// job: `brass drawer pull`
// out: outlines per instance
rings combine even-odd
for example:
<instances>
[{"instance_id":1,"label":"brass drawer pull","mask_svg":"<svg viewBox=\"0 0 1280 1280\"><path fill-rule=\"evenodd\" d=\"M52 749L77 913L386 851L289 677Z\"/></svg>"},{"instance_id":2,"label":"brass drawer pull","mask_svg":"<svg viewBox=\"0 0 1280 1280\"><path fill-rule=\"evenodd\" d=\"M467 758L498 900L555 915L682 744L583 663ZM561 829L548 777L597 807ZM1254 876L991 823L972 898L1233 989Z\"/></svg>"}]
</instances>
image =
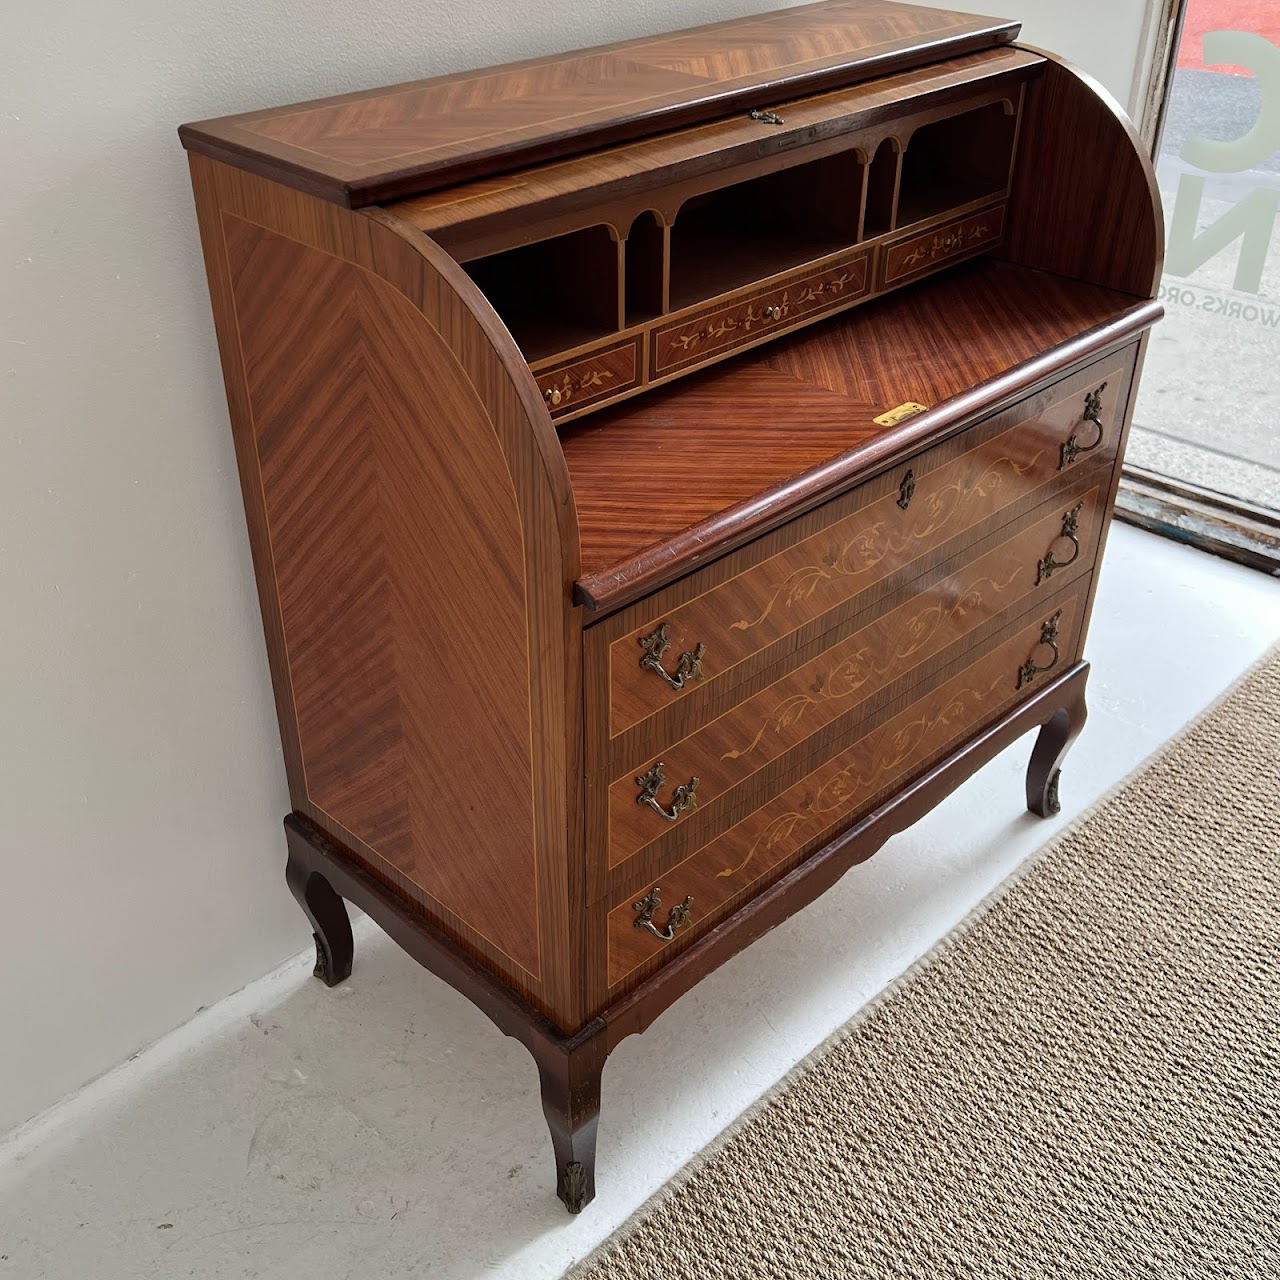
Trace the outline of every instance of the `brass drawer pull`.
<instances>
[{"instance_id":1,"label":"brass drawer pull","mask_svg":"<svg viewBox=\"0 0 1280 1280\"><path fill-rule=\"evenodd\" d=\"M1097 436L1093 443L1088 445L1080 445L1077 433L1073 431L1070 437L1061 447L1059 470L1064 469L1075 461L1078 456L1096 449L1102 442L1105 432L1101 417L1102 395L1108 384L1104 382L1099 388L1086 394L1082 420L1093 424L1097 430Z\"/></svg>"},{"instance_id":2,"label":"brass drawer pull","mask_svg":"<svg viewBox=\"0 0 1280 1280\"><path fill-rule=\"evenodd\" d=\"M1054 557L1052 546L1039 563L1036 580L1037 586L1051 577L1054 572L1074 564L1081 554L1079 538L1079 519L1084 503L1082 501L1063 516L1060 538L1068 540L1073 544L1073 552L1068 560L1060 561Z\"/></svg>"},{"instance_id":3,"label":"brass drawer pull","mask_svg":"<svg viewBox=\"0 0 1280 1280\"><path fill-rule=\"evenodd\" d=\"M578 374L568 373L564 374L558 386L554 382L543 388L543 395L548 407L553 408L569 403L577 393L602 390L606 381L611 381L615 376L614 371L607 369L592 369L584 373Z\"/></svg>"},{"instance_id":4,"label":"brass drawer pull","mask_svg":"<svg viewBox=\"0 0 1280 1280\"><path fill-rule=\"evenodd\" d=\"M653 917L661 903L661 891L659 885L655 887L639 901L633 904L633 908L638 914L635 923L636 927L643 928L662 941L672 941L676 933L690 924L689 912L692 901L691 895L670 909L666 924L661 930L653 924Z\"/></svg>"},{"instance_id":5,"label":"brass drawer pull","mask_svg":"<svg viewBox=\"0 0 1280 1280\"><path fill-rule=\"evenodd\" d=\"M765 308L765 317L771 320L777 320L782 317L783 309L779 306L773 305Z\"/></svg>"},{"instance_id":6,"label":"brass drawer pull","mask_svg":"<svg viewBox=\"0 0 1280 1280\"><path fill-rule=\"evenodd\" d=\"M1059 634L1058 630L1061 617L1061 609L1042 624L1040 637L1037 645L1051 648L1053 655L1052 660L1044 666L1037 665L1033 654L1019 670L1018 677L1018 689L1031 682L1040 674L1047 672L1056 666L1060 658L1060 653L1058 645Z\"/></svg>"},{"instance_id":7,"label":"brass drawer pull","mask_svg":"<svg viewBox=\"0 0 1280 1280\"><path fill-rule=\"evenodd\" d=\"M665 809L657 799L657 792L667 781L660 760L646 773L637 777L636 782L640 789L636 802L650 808L668 822L676 822L686 810L696 807L696 792L699 781L698 777L692 777L689 782L676 787L673 792L671 805Z\"/></svg>"},{"instance_id":8,"label":"brass drawer pull","mask_svg":"<svg viewBox=\"0 0 1280 1280\"><path fill-rule=\"evenodd\" d=\"M904 511L908 509L916 487L916 483L913 470L909 469L901 482L899 497L896 504Z\"/></svg>"},{"instance_id":9,"label":"brass drawer pull","mask_svg":"<svg viewBox=\"0 0 1280 1280\"><path fill-rule=\"evenodd\" d=\"M699 642L693 650L681 654L674 675L663 668L661 660L670 647L669 624L664 621L651 633L638 639L644 653L639 663L641 668L658 674L673 689L681 691L690 680L702 680L704 675L701 664L705 651L705 644Z\"/></svg>"}]
</instances>

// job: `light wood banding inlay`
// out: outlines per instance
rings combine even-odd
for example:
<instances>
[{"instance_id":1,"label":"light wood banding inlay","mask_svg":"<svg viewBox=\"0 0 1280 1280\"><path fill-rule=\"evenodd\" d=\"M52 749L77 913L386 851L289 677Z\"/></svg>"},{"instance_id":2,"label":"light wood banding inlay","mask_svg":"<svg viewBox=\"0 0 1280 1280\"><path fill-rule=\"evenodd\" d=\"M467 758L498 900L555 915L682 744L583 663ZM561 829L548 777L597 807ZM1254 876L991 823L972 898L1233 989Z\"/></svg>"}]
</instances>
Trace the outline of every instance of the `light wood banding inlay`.
<instances>
[{"instance_id":1,"label":"light wood banding inlay","mask_svg":"<svg viewBox=\"0 0 1280 1280\"><path fill-rule=\"evenodd\" d=\"M529 685L523 540L516 497L497 436L465 375L441 339L401 295L368 271L238 218L226 217L224 225L268 524L280 586L280 605L308 797L320 810L536 977L541 967L536 914L523 908L537 897L529 698L511 696ZM460 558L502 567L488 579L493 616L449 612L448 566ZM435 447L445 437L468 440L465 453ZM310 360L298 367L299 333L306 333ZM474 841L474 855L458 860L450 851ZM485 725L483 737L464 726Z\"/></svg>"}]
</instances>

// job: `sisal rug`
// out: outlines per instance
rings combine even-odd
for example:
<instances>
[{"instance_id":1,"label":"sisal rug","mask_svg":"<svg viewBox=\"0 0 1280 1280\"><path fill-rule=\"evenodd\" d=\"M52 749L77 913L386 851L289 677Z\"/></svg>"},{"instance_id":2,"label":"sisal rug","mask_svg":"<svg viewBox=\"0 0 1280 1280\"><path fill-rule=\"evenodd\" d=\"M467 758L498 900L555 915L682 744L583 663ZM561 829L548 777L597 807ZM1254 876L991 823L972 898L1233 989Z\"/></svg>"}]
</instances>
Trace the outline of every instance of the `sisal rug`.
<instances>
[{"instance_id":1,"label":"sisal rug","mask_svg":"<svg viewBox=\"0 0 1280 1280\"><path fill-rule=\"evenodd\" d=\"M765 1278L1067 1280L1071 1278L1178 1280L1280 1277L1280 650L1276 652L1148 766L1060 836L880 999L814 1055L573 1274L585 1280L761 1280Z\"/></svg>"}]
</instances>

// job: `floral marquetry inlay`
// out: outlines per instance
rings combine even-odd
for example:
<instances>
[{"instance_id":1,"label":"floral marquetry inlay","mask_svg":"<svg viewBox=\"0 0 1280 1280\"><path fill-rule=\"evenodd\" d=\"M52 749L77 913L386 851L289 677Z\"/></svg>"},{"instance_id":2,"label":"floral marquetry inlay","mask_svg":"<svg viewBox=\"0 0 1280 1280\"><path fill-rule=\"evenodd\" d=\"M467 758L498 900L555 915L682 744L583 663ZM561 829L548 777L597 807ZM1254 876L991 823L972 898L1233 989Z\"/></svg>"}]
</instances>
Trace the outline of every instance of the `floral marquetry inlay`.
<instances>
[{"instance_id":1,"label":"floral marquetry inlay","mask_svg":"<svg viewBox=\"0 0 1280 1280\"><path fill-rule=\"evenodd\" d=\"M1002 235L1004 223L1004 206L998 206L935 228L892 246L886 251L884 279L887 285L921 273L949 260L969 253L978 248L995 245Z\"/></svg>"},{"instance_id":2,"label":"floral marquetry inlay","mask_svg":"<svg viewBox=\"0 0 1280 1280\"><path fill-rule=\"evenodd\" d=\"M818 561L796 569L777 587L760 611L750 618L740 618L730 623L730 630L745 631L761 625L778 607L789 608L812 597L823 584L864 574L891 560L898 564L910 560L913 543L923 550L937 544L937 535L969 502L995 502L1008 482L1021 478L1034 468L1047 451L1041 449L1025 461L1006 456L995 461L973 479L962 478L926 493L914 502L907 517L901 514L893 494L881 499L875 506L891 513L860 530L838 547L830 547ZM921 490L927 489L927 476L918 483Z\"/></svg>"},{"instance_id":3,"label":"floral marquetry inlay","mask_svg":"<svg viewBox=\"0 0 1280 1280\"><path fill-rule=\"evenodd\" d=\"M1001 595L1025 575L1019 566L998 580L985 576L972 582L953 600L951 593L904 618L894 613L868 627L869 642L828 670L815 676L810 691L796 694L780 703L762 724L748 745L723 753L721 760L736 760L753 753L769 733L776 734L799 725L811 711L825 703L841 702L865 691L872 682L884 682L905 671L907 661L928 647L946 628L963 631L966 618L986 606L989 613L1002 607Z\"/></svg>"},{"instance_id":4,"label":"floral marquetry inlay","mask_svg":"<svg viewBox=\"0 0 1280 1280\"><path fill-rule=\"evenodd\" d=\"M636 340L632 339L622 344L536 374L537 385L549 410L554 417L623 391L634 385L640 375Z\"/></svg>"},{"instance_id":5,"label":"floral marquetry inlay","mask_svg":"<svg viewBox=\"0 0 1280 1280\"><path fill-rule=\"evenodd\" d=\"M868 255L864 252L855 258L844 260L816 273L733 304L708 310L654 332L654 369L659 375L709 353L744 343L770 331L780 331L805 319L853 300L865 293L868 283Z\"/></svg>"},{"instance_id":6,"label":"floral marquetry inlay","mask_svg":"<svg viewBox=\"0 0 1280 1280\"><path fill-rule=\"evenodd\" d=\"M794 808L776 817L754 842L736 865L720 869L716 878L729 878L746 871L760 855L768 855L784 845L793 847L825 830L835 816L848 812L861 799L872 797L882 783L891 780L927 751L930 742L941 740L953 726L971 723L994 694L1009 687L1008 677L1002 672L981 689L967 689L953 696L939 710L926 710L895 729L894 722L867 736L851 753L853 761L807 791Z\"/></svg>"}]
</instances>

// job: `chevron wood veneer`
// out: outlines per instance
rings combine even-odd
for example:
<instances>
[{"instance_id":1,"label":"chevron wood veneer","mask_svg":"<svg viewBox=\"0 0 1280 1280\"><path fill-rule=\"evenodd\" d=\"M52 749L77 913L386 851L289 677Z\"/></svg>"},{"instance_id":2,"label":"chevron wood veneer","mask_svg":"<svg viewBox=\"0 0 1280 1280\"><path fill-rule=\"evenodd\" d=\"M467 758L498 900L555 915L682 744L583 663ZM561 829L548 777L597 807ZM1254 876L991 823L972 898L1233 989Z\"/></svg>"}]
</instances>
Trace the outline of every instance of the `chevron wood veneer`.
<instances>
[{"instance_id":1,"label":"chevron wood veneer","mask_svg":"<svg viewBox=\"0 0 1280 1280\"><path fill-rule=\"evenodd\" d=\"M1039 730L1025 785L1032 813L1057 811L1060 767L1086 716L1084 646L1160 271L1162 223L1151 168L1131 127L1092 85L1049 54L1016 46L1014 24L882 0L830 0L684 32L184 126L290 793L284 876L315 934L316 974L332 987L352 972L348 901L363 907L414 959L464 994L535 1057L562 1202L575 1213L593 1198L602 1070L608 1053L725 960L811 900L1030 728Z\"/></svg>"},{"instance_id":2,"label":"chevron wood veneer","mask_svg":"<svg viewBox=\"0 0 1280 1280\"><path fill-rule=\"evenodd\" d=\"M580 150L585 135L598 145L726 115L738 107L767 107L779 99L1009 42L1017 32L1016 24L882 0L830 0L820 3L587 50L185 126L182 139L191 150L241 163L273 178L355 207Z\"/></svg>"}]
</instances>

